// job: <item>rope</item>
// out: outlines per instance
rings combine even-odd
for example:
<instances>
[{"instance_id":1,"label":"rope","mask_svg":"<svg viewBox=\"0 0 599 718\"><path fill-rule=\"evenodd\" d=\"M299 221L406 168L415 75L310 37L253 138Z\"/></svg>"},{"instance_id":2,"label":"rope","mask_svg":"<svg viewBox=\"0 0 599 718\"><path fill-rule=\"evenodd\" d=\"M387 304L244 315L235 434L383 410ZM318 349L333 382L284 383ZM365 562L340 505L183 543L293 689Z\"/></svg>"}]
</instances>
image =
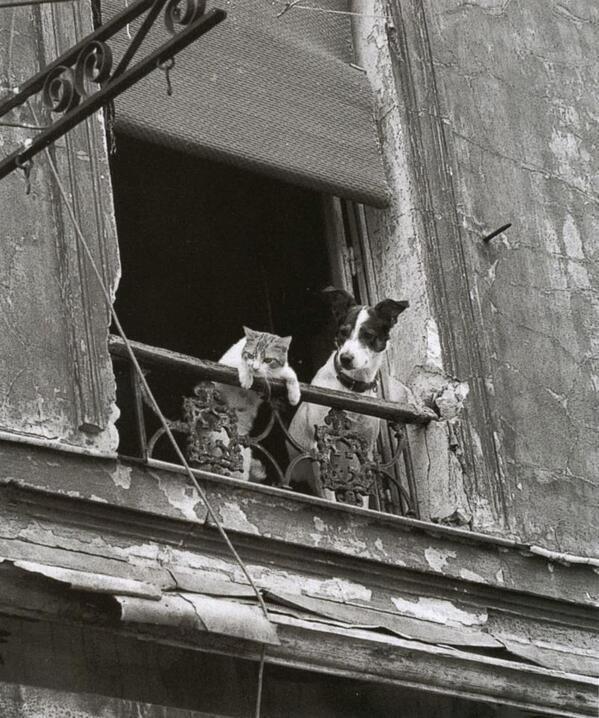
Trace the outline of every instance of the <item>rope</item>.
<instances>
[{"instance_id":1,"label":"rope","mask_svg":"<svg viewBox=\"0 0 599 718\"><path fill-rule=\"evenodd\" d=\"M174 437L166 419L159 406L151 390L113 306L112 296L106 286L83 233L49 150L45 148L45 153L51 170L62 198L66 206L77 237L86 255L92 269L97 279L118 333L124 342L130 359L152 406L158 417L173 448L185 471L205 506L208 514L255 593L259 604L266 619L270 619L264 600L249 571L228 536L209 501L203 489L198 482ZM35 111L31 105L30 106L35 122L39 124Z\"/></svg>"},{"instance_id":2,"label":"rope","mask_svg":"<svg viewBox=\"0 0 599 718\"><path fill-rule=\"evenodd\" d=\"M371 18L380 19L388 21L388 18L382 15L364 13L352 11L338 10L316 6L309 6L297 4L302 0L292 0L285 2L285 7L276 16L280 17L289 11L293 9L312 11L327 14Z\"/></svg>"},{"instance_id":3,"label":"rope","mask_svg":"<svg viewBox=\"0 0 599 718\"><path fill-rule=\"evenodd\" d=\"M264 644L262 647L259 666L258 677L257 696L256 701L255 718L260 718L261 714L262 693L263 685L263 680L266 648Z\"/></svg>"}]
</instances>

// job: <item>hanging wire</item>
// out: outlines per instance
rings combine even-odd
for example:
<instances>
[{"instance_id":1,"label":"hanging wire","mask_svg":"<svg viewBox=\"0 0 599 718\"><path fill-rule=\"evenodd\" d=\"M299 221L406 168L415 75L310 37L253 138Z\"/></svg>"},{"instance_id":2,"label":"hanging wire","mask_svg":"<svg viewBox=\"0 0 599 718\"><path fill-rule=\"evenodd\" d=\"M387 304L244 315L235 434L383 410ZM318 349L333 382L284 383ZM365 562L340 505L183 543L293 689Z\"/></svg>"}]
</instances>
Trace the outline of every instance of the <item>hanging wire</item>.
<instances>
[{"instance_id":1,"label":"hanging wire","mask_svg":"<svg viewBox=\"0 0 599 718\"><path fill-rule=\"evenodd\" d=\"M260 718L261 714L262 692L263 688L263 684L264 668L265 660L266 646L263 644L261 652L258 674L257 696L256 701L255 718Z\"/></svg>"},{"instance_id":2,"label":"hanging wire","mask_svg":"<svg viewBox=\"0 0 599 718\"><path fill-rule=\"evenodd\" d=\"M317 6L300 5L301 0L288 0L282 10L277 15L277 17L281 17L290 10L294 9L318 12L324 14L345 15L343 16L365 17L386 20L387 22L388 18L382 15L364 13L352 11L339 10Z\"/></svg>"},{"instance_id":3,"label":"hanging wire","mask_svg":"<svg viewBox=\"0 0 599 718\"><path fill-rule=\"evenodd\" d=\"M73 0L10 0L7 2L0 2L0 9L13 8L17 7L38 5L45 4L54 4L75 1Z\"/></svg>"},{"instance_id":4,"label":"hanging wire","mask_svg":"<svg viewBox=\"0 0 599 718\"><path fill-rule=\"evenodd\" d=\"M265 618L270 619L265 602L248 569L232 543L226 531L222 525L206 494L196 478L172 433L171 429L154 396L113 306L112 298L92 254L76 216L72 205L48 148L44 150L52 174L56 182L61 196L65 204L79 242L97 279L117 331L124 343L131 362L158 418L179 460L206 508L209 516L254 591ZM30 109L37 124L38 120L32 105Z\"/></svg>"},{"instance_id":5,"label":"hanging wire","mask_svg":"<svg viewBox=\"0 0 599 718\"><path fill-rule=\"evenodd\" d=\"M41 125L25 123L14 122L6 121L0 121L0 126L4 126L6 127L26 129L39 130L47 129L49 127L46 125Z\"/></svg>"}]
</instances>

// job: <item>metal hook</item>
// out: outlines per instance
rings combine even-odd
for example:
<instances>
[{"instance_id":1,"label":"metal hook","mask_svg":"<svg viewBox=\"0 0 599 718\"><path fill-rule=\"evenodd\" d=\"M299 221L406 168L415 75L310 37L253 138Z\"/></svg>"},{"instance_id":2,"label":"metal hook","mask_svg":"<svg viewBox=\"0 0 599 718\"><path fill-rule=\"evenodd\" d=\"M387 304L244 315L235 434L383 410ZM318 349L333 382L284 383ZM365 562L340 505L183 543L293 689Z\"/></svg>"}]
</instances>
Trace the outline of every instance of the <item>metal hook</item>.
<instances>
[{"instance_id":1,"label":"metal hook","mask_svg":"<svg viewBox=\"0 0 599 718\"><path fill-rule=\"evenodd\" d=\"M173 56L163 62L157 61L157 67L162 70L165 74L167 86L167 96L172 96L173 90L170 78L170 73L175 65L175 60Z\"/></svg>"},{"instance_id":2,"label":"metal hook","mask_svg":"<svg viewBox=\"0 0 599 718\"><path fill-rule=\"evenodd\" d=\"M15 160L16 166L22 170L24 174L26 186L25 193L27 195L29 195L31 191L31 187L30 176L33 164L33 161L29 158L23 160L19 155Z\"/></svg>"}]
</instances>

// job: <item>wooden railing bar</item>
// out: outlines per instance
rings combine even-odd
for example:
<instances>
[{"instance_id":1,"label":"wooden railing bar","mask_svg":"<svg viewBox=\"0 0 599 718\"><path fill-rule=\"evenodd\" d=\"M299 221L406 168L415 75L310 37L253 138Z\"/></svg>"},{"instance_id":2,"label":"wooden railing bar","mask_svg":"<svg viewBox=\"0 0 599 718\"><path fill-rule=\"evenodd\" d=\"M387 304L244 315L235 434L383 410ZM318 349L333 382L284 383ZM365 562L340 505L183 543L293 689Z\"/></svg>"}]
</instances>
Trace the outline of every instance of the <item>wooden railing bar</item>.
<instances>
[{"instance_id":1,"label":"wooden railing bar","mask_svg":"<svg viewBox=\"0 0 599 718\"><path fill-rule=\"evenodd\" d=\"M419 409L408 404L387 401L375 398L365 397L351 393L320 388L300 383L302 401L360 413L391 421L414 424L426 424L438 417L431 409ZM147 366L184 373L202 379L238 386L238 378L236 370L211 361L200 359L138 342L130 341L132 348L140 363ZM128 359L128 355L125 344L121 338L111 334L109 338L109 349L112 356ZM286 388L283 380L271 380L269 384L273 397L286 396ZM259 391L267 390L266 383L261 379L255 379L255 388Z\"/></svg>"}]
</instances>

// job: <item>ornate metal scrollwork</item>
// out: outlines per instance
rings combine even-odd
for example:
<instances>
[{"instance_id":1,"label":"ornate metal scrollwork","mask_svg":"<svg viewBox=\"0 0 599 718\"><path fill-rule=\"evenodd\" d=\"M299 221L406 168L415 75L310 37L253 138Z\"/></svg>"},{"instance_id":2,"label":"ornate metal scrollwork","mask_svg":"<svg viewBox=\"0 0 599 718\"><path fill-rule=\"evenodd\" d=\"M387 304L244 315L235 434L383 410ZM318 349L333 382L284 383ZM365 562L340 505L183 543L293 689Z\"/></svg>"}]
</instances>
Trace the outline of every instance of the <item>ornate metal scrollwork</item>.
<instances>
[{"instance_id":1,"label":"ornate metal scrollwork","mask_svg":"<svg viewBox=\"0 0 599 718\"><path fill-rule=\"evenodd\" d=\"M12 92L0 99L0 117L24 103L31 97L41 91L43 103L54 113L62 115L19 149L0 161L0 180L15 169L21 168L38 153L102 107L108 105L119 95L158 67L169 70L174 57L184 48L226 18L226 13L219 9L206 10L206 0L137 0L77 43L39 73L27 80ZM130 68L129 64L164 7L164 25L172 37ZM114 70L112 52L106 41L143 13L147 13L137 31Z\"/></svg>"},{"instance_id":2,"label":"ornate metal scrollwork","mask_svg":"<svg viewBox=\"0 0 599 718\"><path fill-rule=\"evenodd\" d=\"M173 35L177 33L181 28L186 27L206 12L206 0L169 0L165 9L164 16L165 25L168 31Z\"/></svg>"},{"instance_id":3,"label":"ornate metal scrollwork","mask_svg":"<svg viewBox=\"0 0 599 718\"><path fill-rule=\"evenodd\" d=\"M93 41L81 50L73 67L59 65L47 74L42 89L42 98L44 105L54 113L66 113L78 105L83 97L89 96L91 82L100 85L109 78L112 67L112 52L110 48L105 42Z\"/></svg>"},{"instance_id":4,"label":"ornate metal scrollwork","mask_svg":"<svg viewBox=\"0 0 599 718\"><path fill-rule=\"evenodd\" d=\"M369 448L367 439L352 428L353 422L346 411L338 409L330 409L324 420L326 424L315 427L316 449L314 457L320 469L320 478L323 488L334 492L339 501L356 505L362 505L362 498L373 493L377 472L377 465L369 455Z\"/></svg>"},{"instance_id":5,"label":"ornate metal scrollwork","mask_svg":"<svg viewBox=\"0 0 599 718\"><path fill-rule=\"evenodd\" d=\"M228 405L213 382L202 381L194 389L195 396L183 398L183 423L187 425L188 431L186 453L189 463L215 473L229 475L243 471L242 443L238 431L236 410Z\"/></svg>"},{"instance_id":6,"label":"ornate metal scrollwork","mask_svg":"<svg viewBox=\"0 0 599 718\"><path fill-rule=\"evenodd\" d=\"M270 412L259 433L250 436L239 434L237 410L227 404L226 393L220 390L221 378L217 381L202 380L195 387L192 396L183 397L181 420L167 420L170 430L184 436L186 458L193 467L221 475L247 478L249 458L267 462L269 482L287 488L296 476L295 470L303 461L313 466L311 490L322 497L322 490L332 491L339 502L363 507L365 497L371 497L370 506L384 512L416 515L415 492L410 484L408 471L401 472L399 464L404 455L407 438L405 423L387 421L390 438L388 446L381 445L385 455L384 461L372 447L371 436L366 438L354 411L330 408L322 425L315 428L312 448L301 447L289 433L284 417L287 412L286 400L265 395L263 399ZM137 376L133 371L133 386L135 391L141 450L145 459L154 458L156 445L166 432L162 427L147 440L143 406L153 411L151 402L145 394ZM295 458L285 461L286 451L282 451L284 443L295 448ZM274 431L281 434L278 442L269 440ZM259 475L255 474L249 477L257 480Z\"/></svg>"}]
</instances>

